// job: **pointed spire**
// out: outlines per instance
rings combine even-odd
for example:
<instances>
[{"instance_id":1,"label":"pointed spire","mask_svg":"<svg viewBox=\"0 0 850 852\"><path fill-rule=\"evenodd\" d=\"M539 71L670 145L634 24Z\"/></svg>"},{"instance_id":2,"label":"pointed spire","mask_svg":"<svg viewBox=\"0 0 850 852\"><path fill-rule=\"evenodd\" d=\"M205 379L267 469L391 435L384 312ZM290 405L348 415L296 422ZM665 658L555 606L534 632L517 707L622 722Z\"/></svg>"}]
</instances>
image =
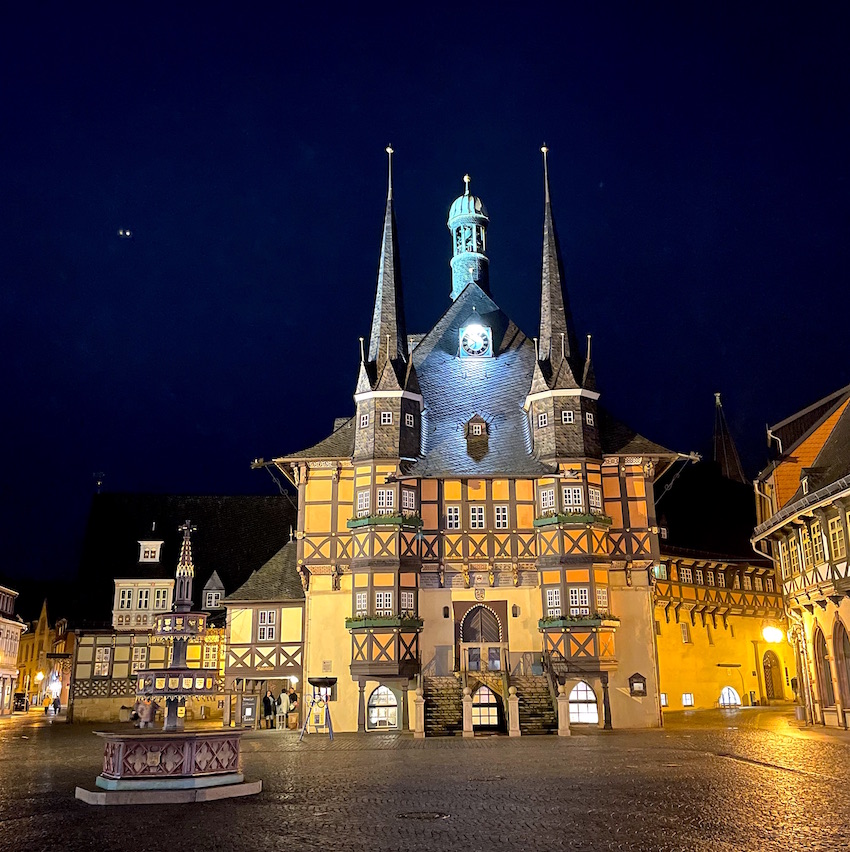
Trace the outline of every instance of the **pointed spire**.
<instances>
[{"instance_id":1,"label":"pointed spire","mask_svg":"<svg viewBox=\"0 0 850 852\"><path fill-rule=\"evenodd\" d=\"M183 532L183 541L176 571L175 608L179 611L190 611L192 607L192 583L194 576L194 567L191 540L191 533L198 529L187 519L178 529Z\"/></svg>"},{"instance_id":2,"label":"pointed spire","mask_svg":"<svg viewBox=\"0 0 850 852\"><path fill-rule=\"evenodd\" d=\"M749 481L745 477L737 450L727 424L721 401L721 393L715 393L714 457L714 461L719 464L722 475L731 480L746 484Z\"/></svg>"},{"instance_id":3,"label":"pointed spire","mask_svg":"<svg viewBox=\"0 0 850 852\"><path fill-rule=\"evenodd\" d=\"M578 355L577 341L564 284L564 274L559 243L553 217L549 185L548 162L548 148L544 143L542 147L544 170L544 221L540 331L539 338L539 361L550 361L552 375L558 372L563 361L570 362Z\"/></svg>"},{"instance_id":4,"label":"pointed spire","mask_svg":"<svg viewBox=\"0 0 850 852\"><path fill-rule=\"evenodd\" d=\"M377 364L377 374L381 373L389 352L390 361L407 360L407 337L404 318L402 286L392 193L392 147L387 145L388 165L388 188L375 302L367 356L367 360ZM386 342L389 336L390 340L389 348Z\"/></svg>"}]
</instances>

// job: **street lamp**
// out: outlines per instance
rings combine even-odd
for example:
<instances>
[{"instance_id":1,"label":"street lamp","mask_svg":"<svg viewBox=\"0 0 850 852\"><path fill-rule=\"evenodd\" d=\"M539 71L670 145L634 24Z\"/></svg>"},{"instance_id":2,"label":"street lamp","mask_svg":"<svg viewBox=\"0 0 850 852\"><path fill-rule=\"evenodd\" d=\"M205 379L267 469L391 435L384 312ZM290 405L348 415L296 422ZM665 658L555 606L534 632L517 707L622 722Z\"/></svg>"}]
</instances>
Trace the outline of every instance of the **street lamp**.
<instances>
[{"instance_id":1,"label":"street lamp","mask_svg":"<svg viewBox=\"0 0 850 852\"><path fill-rule=\"evenodd\" d=\"M766 625L762 631L762 637L767 643L774 644L781 643L785 638L785 632L775 625Z\"/></svg>"}]
</instances>

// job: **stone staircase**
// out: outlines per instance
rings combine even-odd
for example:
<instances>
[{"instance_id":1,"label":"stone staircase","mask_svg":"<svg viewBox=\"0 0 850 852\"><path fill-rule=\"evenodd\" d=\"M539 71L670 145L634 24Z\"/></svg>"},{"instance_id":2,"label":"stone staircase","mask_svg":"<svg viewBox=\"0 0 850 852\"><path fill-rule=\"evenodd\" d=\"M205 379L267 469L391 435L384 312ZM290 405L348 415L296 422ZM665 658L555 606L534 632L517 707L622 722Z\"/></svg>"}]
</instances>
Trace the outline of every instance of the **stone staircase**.
<instances>
[{"instance_id":1,"label":"stone staircase","mask_svg":"<svg viewBox=\"0 0 850 852\"><path fill-rule=\"evenodd\" d=\"M462 688L459 679L453 676L423 678L423 693L425 700L425 737L438 736L451 736L463 733Z\"/></svg>"},{"instance_id":2,"label":"stone staircase","mask_svg":"<svg viewBox=\"0 0 850 852\"><path fill-rule=\"evenodd\" d=\"M548 734L557 732L557 714L551 698L547 679L545 675L511 676L511 685L516 687L519 704L520 730L523 735Z\"/></svg>"}]
</instances>

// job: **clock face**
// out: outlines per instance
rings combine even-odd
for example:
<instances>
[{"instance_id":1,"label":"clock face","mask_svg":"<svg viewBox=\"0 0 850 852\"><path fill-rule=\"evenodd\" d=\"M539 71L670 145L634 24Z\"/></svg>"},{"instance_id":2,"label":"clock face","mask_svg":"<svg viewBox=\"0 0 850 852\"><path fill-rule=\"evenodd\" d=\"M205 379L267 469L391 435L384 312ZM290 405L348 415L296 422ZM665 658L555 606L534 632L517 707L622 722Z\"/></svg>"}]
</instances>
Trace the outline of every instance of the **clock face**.
<instances>
[{"instance_id":1,"label":"clock face","mask_svg":"<svg viewBox=\"0 0 850 852\"><path fill-rule=\"evenodd\" d=\"M483 357L492 356L492 350L491 329L475 324L460 329L460 353L461 357Z\"/></svg>"}]
</instances>

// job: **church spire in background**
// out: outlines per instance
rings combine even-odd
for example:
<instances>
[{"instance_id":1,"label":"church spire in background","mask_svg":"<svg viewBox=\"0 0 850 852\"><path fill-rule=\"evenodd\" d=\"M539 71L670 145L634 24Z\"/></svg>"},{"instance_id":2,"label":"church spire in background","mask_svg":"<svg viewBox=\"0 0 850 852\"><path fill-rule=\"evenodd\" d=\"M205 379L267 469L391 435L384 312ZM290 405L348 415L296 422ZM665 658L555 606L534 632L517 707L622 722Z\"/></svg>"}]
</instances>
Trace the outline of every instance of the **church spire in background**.
<instances>
[{"instance_id":1,"label":"church spire in background","mask_svg":"<svg viewBox=\"0 0 850 852\"><path fill-rule=\"evenodd\" d=\"M713 457L715 462L719 464L722 475L731 480L745 484L748 482L744 474L738 453L735 444L729 431L722 405L720 393L715 393L715 410L714 443Z\"/></svg>"}]
</instances>

